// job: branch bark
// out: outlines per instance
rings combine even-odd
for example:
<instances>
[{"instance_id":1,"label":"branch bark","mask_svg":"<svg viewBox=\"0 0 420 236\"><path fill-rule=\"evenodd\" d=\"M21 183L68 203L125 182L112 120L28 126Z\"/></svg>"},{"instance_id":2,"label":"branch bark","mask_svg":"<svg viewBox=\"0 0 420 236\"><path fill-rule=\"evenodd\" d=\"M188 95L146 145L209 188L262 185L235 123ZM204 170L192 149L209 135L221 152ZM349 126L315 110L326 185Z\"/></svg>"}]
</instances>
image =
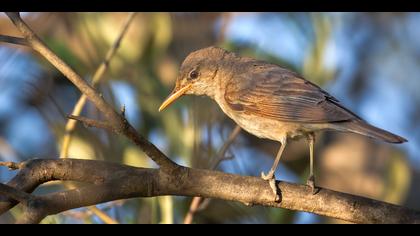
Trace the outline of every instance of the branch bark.
<instances>
[{"instance_id":1,"label":"branch bark","mask_svg":"<svg viewBox=\"0 0 420 236\"><path fill-rule=\"evenodd\" d=\"M20 45L27 46L27 43L25 39L23 38L16 37L4 35L0 35L0 41L3 42L14 44Z\"/></svg>"},{"instance_id":2,"label":"branch bark","mask_svg":"<svg viewBox=\"0 0 420 236\"><path fill-rule=\"evenodd\" d=\"M331 217L356 223L420 223L420 213L400 206L362 197L321 188L317 194L313 195L309 186L277 181L276 183L280 190L281 202L274 202L272 190L265 181L258 177L242 176L215 171L181 167L169 174L159 169L137 168L120 164L93 160L62 159L56 160L36 159L25 162L19 172L7 185L14 189L14 194L3 194L7 189L0 188L0 213L3 213L15 205L16 201L5 196L12 196L19 201L21 197L26 200L24 216L18 223L37 223L48 215L55 214L71 209L121 199L137 197L148 197L168 195L187 196L196 196L241 202L249 206L258 205L310 212L320 215ZM52 180L72 180L91 184L80 188L39 196L28 197L15 194L22 191L31 192L39 185Z\"/></svg>"}]
</instances>

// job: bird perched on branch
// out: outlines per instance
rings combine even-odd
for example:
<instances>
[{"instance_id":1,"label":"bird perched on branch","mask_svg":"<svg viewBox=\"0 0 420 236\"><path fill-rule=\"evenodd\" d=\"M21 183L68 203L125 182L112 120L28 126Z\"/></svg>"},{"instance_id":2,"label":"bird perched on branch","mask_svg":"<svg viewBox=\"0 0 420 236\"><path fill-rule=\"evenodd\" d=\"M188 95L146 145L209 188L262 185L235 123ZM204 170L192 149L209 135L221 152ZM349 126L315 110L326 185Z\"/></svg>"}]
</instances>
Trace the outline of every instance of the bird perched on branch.
<instances>
[{"instance_id":1,"label":"bird perched on branch","mask_svg":"<svg viewBox=\"0 0 420 236\"><path fill-rule=\"evenodd\" d=\"M313 150L316 131L330 130L355 133L392 143L402 143L407 141L406 139L371 125L355 114L340 104L338 100L316 85L304 79L298 74L278 65L246 57L242 57L218 47L209 47L190 53L186 58L181 66L174 90L162 104L159 108L159 112L184 94L204 95L214 99L226 115L235 121L241 128L258 137L279 141L281 145L271 169L267 174L261 173L262 178L268 181L277 199L277 189L274 175L283 152L289 139L304 137L308 140L310 152L310 173L307 183L315 194L315 180L313 172Z\"/></svg>"}]
</instances>

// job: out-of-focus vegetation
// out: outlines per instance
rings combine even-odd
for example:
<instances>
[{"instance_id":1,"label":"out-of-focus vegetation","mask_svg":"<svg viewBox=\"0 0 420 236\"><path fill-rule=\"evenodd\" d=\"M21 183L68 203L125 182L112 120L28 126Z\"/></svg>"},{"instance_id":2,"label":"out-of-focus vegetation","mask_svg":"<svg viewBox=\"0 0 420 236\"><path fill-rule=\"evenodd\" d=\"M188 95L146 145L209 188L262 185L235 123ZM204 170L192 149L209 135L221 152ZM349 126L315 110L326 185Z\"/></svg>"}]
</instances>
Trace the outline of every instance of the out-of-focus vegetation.
<instances>
[{"instance_id":1,"label":"out-of-focus vegetation","mask_svg":"<svg viewBox=\"0 0 420 236\"><path fill-rule=\"evenodd\" d=\"M360 136L329 133L318 135L316 145L316 175L320 186L404 205L419 210L419 189L414 187L420 176L419 168L420 116L419 70L420 66L420 13L193 13L138 13L98 88L107 100L117 108L125 105L127 118L140 132L178 163L192 167L209 168L215 155L234 127L234 123L225 116L212 100L199 97L184 97L160 114L157 108L173 87L179 66L185 56L191 51L211 45L217 45L239 53L280 64L296 71L323 87L348 107L373 124L406 137L410 141L402 145L393 145L377 142ZM80 94L62 75L42 58L24 47L0 43L0 161L20 161L36 157L58 158L66 120L64 116L71 111ZM57 54L89 81L119 32L128 13L26 13L23 17ZM70 145L69 157L112 161L136 166L153 167L153 163L127 139L102 130L90 129L78 125ZM298 223L335 222L328 219L309 214L255 206L249 207L240 204L211 199L194 217L194 223ZM165 196L166 197L122 200L97 206L120 223L182 223L192 198ZM257 176L271 166L278 144L268 140L262 140L242 132L227 154L235 158L222 162L218 169L232 173ZM275 177L289 181L304 182L308 173L309 151L305 140L290 143ZM81 208L45 218L44 223L103 223L88 208ZM0 15L0 35L19 35L5 15ZM18 206L0 217L0 223L11 222L20 215L21 210ZM60 190L64 188L56 182L40 187L36 194ZM84 116L101 119L101 115L89 102L83 112ZM14 174L3 167L0 171L0 181L5 182Z\"/></svg>"}]
</instances>

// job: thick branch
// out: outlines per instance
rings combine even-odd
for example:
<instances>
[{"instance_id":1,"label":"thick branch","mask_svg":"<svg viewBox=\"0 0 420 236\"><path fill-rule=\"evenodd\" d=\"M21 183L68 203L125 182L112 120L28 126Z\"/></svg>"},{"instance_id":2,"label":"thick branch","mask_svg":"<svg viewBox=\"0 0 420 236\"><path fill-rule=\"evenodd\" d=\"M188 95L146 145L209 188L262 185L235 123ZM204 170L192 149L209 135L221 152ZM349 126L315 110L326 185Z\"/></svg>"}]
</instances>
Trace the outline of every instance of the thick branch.
<instances>
[{"instance_id":1,"label":"thick branch","mask_svg":"<svg viewBox=\"0 0 420 236\"><path fill-rule=\"evenodd\" d=\"M103 113L107 120L119 133L124 135L132 141L138 146L154 161L164 170L170 171L178 166L175 163L165 156L162 152L146 139L139 134L124 117L113 109L92 86L91 86L68 65L49 49L45 44L30 28L20 17L21 16L17 13L6 12L7 15L23 35L30 47L39 53L61 72Z\"/></svg>"},{"instance_id":2,"label":"thick branch","mask_svg":"<svg viewBox=\"0 0 420 236\"><path fill-rule=\"evenodd\" d=\"M395 205L345 193L338 192L322 188L317 194L313 195L309 187L285 182L277 182L281 196L281 202L274 202L271 189L265 181L258 177L242 176L207 170L192 169L184 167L179 167L169 175L158 169L137 168L108 162L88 160L62 159L60 160L34 160L27 162L17 175L9 184L17 189L30 192L40 184L52 180L71 180L94 184L82 188L39 196L33 196L29 202L36 201L32 206L37 206L42 215L30 218L25 223L35 223L47 215L54 214L71 209L119 199L168 195L189 196L198 196L240 202L249 205L258 205L304 211L357 223L420 223L420 213ZM8 199L2 199L0 205L0 212L4 212L12 206Z\"/></svg>"},{"instance_id":3,"label":"thick branch","mask_svg":"<svg viewBox=\"0 0 420 236\"><path fill-rule=\"evenodd\" d=\"M9 186L4 184L0 183L0 195L6 196L16 201L22 202L26 203L30 198L30 196L29 194L25 192Z\"/></svg>"}]
</instances>

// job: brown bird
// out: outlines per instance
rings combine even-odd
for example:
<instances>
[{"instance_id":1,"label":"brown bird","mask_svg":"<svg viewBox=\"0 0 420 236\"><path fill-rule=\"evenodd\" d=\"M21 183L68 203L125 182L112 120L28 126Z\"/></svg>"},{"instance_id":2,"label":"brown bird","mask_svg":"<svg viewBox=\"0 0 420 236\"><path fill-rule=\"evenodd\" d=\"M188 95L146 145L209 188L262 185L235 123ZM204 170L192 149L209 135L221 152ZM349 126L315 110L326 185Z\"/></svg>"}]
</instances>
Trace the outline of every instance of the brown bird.
<instances>
[{"instance_id":1,"label":"brown bird","mask_svg":"<svg viewBox=\"0 0 420 236\"><path fill-rule=\"evenodd\" d=\"M174 90L159 108L159 112L184 94L205 95L215 100L223 111L243 129L258 137L279 141L281 145L271 169L267 174L261 173L262 178L269 181L271 187L277 199L277 191L274 174L289 138L306 137L309 143L310 151L310 173L307 183L315 194L315 180L313 172L313 151L315 132L325 130L331 130L355 133L392 143L400 143L408 141L399 136L373 126L340 104L338 100L316 85L306 80L296 73L277 65L246 57L242 57L218 47L209 47L191 53L186 58L181 66Z\"/></svg>"}]
</instances>

